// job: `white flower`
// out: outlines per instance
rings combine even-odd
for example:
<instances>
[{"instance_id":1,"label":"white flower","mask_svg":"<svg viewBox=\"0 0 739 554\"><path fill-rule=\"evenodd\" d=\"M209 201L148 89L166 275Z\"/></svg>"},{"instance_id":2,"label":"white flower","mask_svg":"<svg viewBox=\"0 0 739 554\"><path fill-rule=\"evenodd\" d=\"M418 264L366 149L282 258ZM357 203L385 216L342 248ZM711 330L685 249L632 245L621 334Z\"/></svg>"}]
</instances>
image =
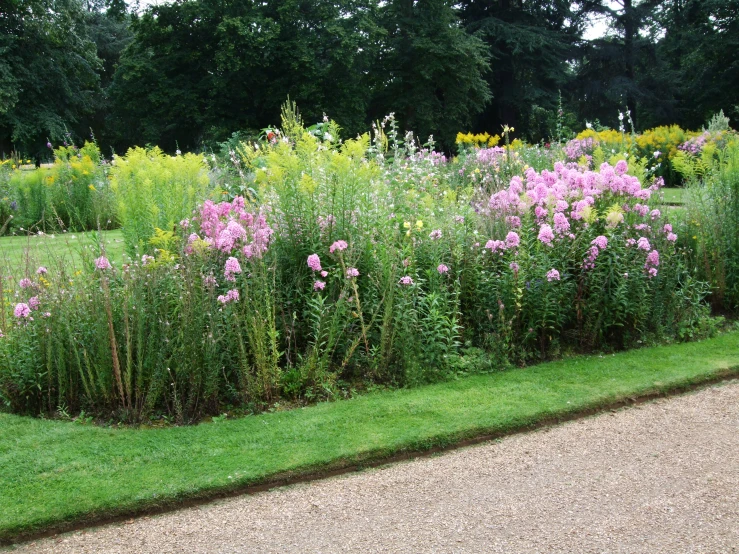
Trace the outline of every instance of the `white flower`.
<instances>
[{"instance_id":1,"label":"white flower","mask_svg":"<svg viewBox=\"0 0 739 554\"><path fill-rule=\"evenodd\" d=\"M332 141L333 139L332 135L330 133L326 132L324 135L324 140L328 141Z\"/></svg>"},{"instance_id":2,"label":"white flower","mask_svg":"<svg viewBox=\"0 0 739 554\"><path fill-rule=\"evenodd\" d=\"M588 129L592 129L592 124L586 121L586 128Z\"/></svg>"},{"instance_id":3,"label":"white flower","mask_svg":"<svg viewBox=\"0 0 739 554\"><path fill-rule=\"evenodd\" d=\"M624 117L624 114L621 112L619 112L619 116L618 117L620 121L623 121Z\"/></svg>"}]
</instances>

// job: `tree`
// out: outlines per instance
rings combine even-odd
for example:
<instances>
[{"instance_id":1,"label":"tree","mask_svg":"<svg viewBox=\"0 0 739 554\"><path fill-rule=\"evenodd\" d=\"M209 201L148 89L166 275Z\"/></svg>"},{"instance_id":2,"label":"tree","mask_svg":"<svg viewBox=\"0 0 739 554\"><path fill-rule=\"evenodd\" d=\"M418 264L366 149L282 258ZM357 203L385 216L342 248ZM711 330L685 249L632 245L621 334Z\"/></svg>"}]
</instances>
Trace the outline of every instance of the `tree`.
<instances>
[{"instance_id":1,"label":"tree","mask_svg":"<svg viewBox=\"0 0 739 554\"><path fill-rule=\"evenodd\" d=\"M84 12L80 0L6 0L4 9L0 14L0 151L7 152L12 149L21 149L27 152L41 152L48 136L52 140L63 140L67 130L93 111L99 86L100 61L97 56L95 45L87 36L84 23Z\"/></svg>"}]
</instances>

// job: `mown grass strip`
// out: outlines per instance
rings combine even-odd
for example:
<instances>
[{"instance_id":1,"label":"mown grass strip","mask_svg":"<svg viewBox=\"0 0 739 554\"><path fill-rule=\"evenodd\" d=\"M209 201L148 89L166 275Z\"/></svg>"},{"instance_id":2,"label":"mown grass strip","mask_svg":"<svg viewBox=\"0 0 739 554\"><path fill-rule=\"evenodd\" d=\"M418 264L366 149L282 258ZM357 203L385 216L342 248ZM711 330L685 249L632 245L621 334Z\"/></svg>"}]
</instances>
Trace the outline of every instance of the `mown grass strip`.
<instances>
[{"instance_id":1,"label":"mown grass strip","mask_svg":"<svg viewBox=\"0 0 739 554\"><path fill-rule=\"evenodd\" d=\"M613 355L578 357L517 370L466 378L421 388L372 394L346 401L320 404L312 407L190 427L158 429L110 429L0 414L0 540L5 543L47 529L64 529L82 521L89 522L174 505L188 499L213 496L257 484L381 460L407 452L422 452L484 435L501 435L540 423L613 405L626 400L680 389L721 376L739 375L739 332L731 332L703 342L650 348Z\"/></svg>"}]
</instances>

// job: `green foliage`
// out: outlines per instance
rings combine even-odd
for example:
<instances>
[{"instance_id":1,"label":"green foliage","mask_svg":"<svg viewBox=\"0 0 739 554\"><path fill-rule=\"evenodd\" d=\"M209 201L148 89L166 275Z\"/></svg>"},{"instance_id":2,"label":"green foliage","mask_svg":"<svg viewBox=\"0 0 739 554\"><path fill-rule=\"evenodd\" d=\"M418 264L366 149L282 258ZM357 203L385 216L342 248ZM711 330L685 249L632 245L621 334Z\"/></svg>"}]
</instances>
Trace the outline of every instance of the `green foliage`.
<instances>
[{"instance_id":1,"label":"green foliage","mask_svg":"<svg viewBox=\"0 0 739 554\"><path fill-rule=\"evenodd\" d=\"M110 172L111 186L113 192L129 255L134 256L148 251L150 238L154 236L156 228L171 230L182 221L190 218L195 207L212 193L208 176L208 169L202 156L190 153L184 155L168 156L158 148L137 148L129 149L125 156L115 156Z\"/></svg>"}]
</instances>

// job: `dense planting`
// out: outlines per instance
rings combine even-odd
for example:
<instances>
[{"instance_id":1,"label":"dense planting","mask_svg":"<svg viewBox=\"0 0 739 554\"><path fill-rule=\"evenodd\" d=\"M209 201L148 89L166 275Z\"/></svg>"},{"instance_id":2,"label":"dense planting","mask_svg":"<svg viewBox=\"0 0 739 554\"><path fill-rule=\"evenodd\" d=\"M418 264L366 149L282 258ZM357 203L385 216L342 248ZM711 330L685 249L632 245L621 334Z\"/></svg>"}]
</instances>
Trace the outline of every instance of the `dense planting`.
<instances>
[{"instance_id":1,"label":"dense planting","mask_svg":"<svg viewBox=\"0 0 739 554\"><path fill-rule=\"evenodd\" d=\"M124 229L133 260L122 266L111 264L104 251L87 258L82 276L42 266L16 283L6 283L0 322L0 397L12 410L24 413L84 411L133 421L161 413L186 422L233 404L257 411L281 399L310 400L333 397L372 383L401 386L441 380L460 373L491 370L572 351L625 348L653 341L690 338L711 328L703 299L709 288L688 270L675 223L656 207L661 179L650 181L642 163L631 167L622 157L597 164L557 159L559 148L474 147L452 162L429 148L420 148L410 133L401 140L390 117L371 133L342 143L332 122L310 133L288 112L281 131L273 130L262 145L242 144L233 154L231 172L212 172L228 194L202 202L189 215L180 200L185 190L193 203L211 193L197 176L201 162L178 157L160 164L192 164L194 180L163 178L158 187L147 184L125 165L157 163L157 152L132 152L111 171L114 195L125 185L149 193L150 205L163 206L144 218L149 230ZM173 182L173 199L163 189Z\"/></svg>"}]
</instances>

